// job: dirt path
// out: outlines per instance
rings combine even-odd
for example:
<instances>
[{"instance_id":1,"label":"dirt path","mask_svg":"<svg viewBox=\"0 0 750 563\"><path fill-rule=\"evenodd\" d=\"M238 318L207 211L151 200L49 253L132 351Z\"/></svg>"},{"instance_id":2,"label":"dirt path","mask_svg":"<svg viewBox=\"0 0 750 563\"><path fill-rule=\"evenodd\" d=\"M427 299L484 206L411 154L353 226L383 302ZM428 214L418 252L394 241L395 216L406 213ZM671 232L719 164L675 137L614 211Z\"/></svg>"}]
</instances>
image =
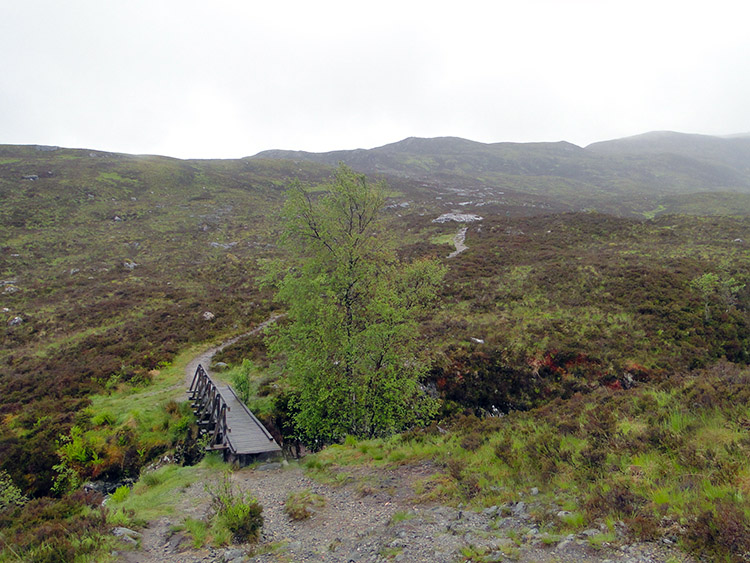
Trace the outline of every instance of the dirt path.
<instances>
[{"instance_id":1,"label":"dirt path","mask_svg":"<svg viewBox=\"0 0 750 563\"><path fill-rule=\"evenodd\" d=\"M455 250L446 257L448 258L452 258L458 255L464 251L468 249L468 247L465 243L465 239L468 227L462 227L454 237L453 242Z\"/></svg>"},{"instance_id":2,"label":"dirt path","mask_svg":"<svg viewBox=\"0 0 750 563\"><path fill-rule=\"evenodd\" d=\"M220 345L209 349L195 357L187 364L185 372L185 378L186 390L190 386L196 371L199 364L204 366L207 370L214 355L243 338L257 334L284 315L277 314L272 316L252 330L232 338L224 342Z\"/></svg>"},{"instance_id":3,"label":"dirt path","mask_svg":"<svg viewBox=\"0 0 750 563\"><path fill-rule=\"evenodd\" d=\"M232 473L232 480L240 489L251 492L263 506L264 526L259 544L193 550L188 539L182 532L174 533L169 530L186 517L201 518L207 514L209 500L200 482L184 492L175 516L152 523L143 533L140 550L124 553L120 561L130 563L157 563L287 562L378 563L390 561L429 563L468 561L509 561L551 563L602 563L606 562L641 563L689 562L693 560L663 544L651 543L630 544L621 537L616 547L592 547L588 537L597 530L587 530L565 537L553 538L538 530L530 516L535 499L477 512L435 504L423 505L414 503L414 488L419 480L441 470L428 462L417 465L378 469L357 467L330 476L330 482L320 482L309 477L299 465L267 464L254 469L247 468ZM322 495L326 502L308 520L294 522L284 513L284 503L289 493L306 490ZM207 475L205 479L218 479L220 475Z\"/></svg>"}]
</instances>

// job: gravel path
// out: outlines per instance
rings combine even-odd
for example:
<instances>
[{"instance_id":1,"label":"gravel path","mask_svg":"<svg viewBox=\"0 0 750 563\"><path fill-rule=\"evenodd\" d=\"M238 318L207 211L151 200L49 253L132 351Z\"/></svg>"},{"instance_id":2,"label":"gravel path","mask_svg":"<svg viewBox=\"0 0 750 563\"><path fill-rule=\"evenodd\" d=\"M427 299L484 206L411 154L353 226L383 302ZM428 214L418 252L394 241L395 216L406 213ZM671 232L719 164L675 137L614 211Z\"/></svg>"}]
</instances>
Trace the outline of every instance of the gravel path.
<instances>
[{"instance_id":1,"label":"gravel path","mask_svg":"<svg viewBox=\"0 0 750 563\"><path fill-rule=\"evenodd\" d=\"M455 251L451 252L446 258L452 258L458 255L464 251L468 249L468 247L465 243L465 237L469 227L462 227L458 232L453 239L453 243L455 247Z\"/></svg>"},{"instance_id":2,"label":"gravel path","mask_svg":"<svg viewBox=\"0 0 750 563\"><path fill-rule=\"evenodd\" d=\"M185 372L185 384L187 390L190 387L199 364L203 365L205 369L209 368L213 356L217 353L241 339L258 333L277 320L284 315L278 314L272 316L252 330L246 333L237 336L224 342L220 345L209 349L195 357L187 364Z\"/></svg>"},{"instance_id":3,"label":"gravel path","mask_svg":"<svg viewBox=\"0 0 750 563\"><path fill-rule=\"evenodd\" d=\"M414 483L440 469L428 463L415 466L399 466L391 469L349 468L330 484L312 480L296 463L286 467L273 462L254 469L245 468L232 473L232 480L242 490L251 491L264 508L264 527L259 544L195 550L183 533L172 533L169 528L186 517L201 518L207 514L209 500L201 482L186 490L175 517L151 523L143 532L140 550L123 553L120 561L131 563L149 563L302 562L382 563L392 561L431 563L466 561L509 561L551 563L603 563L607 562L638 563L694 562L691 558L661 543L623 543L619 546L593 548L587 537L591 530L553 540L538 531L528 513L534 500L477 512L438 505L419 505L413 503ZM288 493L308 490L324 497L326 503L308 519L300 522L292 521L283 510ZM207 475L206 479L217 479L218 475ZM473 553L474 559L465 558Z\"/></svg>"}]
</instances>

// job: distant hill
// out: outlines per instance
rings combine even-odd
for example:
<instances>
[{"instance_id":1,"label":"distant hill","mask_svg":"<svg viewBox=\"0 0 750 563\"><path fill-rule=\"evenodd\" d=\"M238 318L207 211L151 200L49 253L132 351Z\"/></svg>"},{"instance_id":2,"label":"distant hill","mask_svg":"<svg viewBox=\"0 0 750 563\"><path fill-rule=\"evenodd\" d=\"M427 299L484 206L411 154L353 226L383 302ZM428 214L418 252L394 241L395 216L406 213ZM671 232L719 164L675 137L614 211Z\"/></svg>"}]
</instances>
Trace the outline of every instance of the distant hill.
<instances>
[{"instance_id":1,"label":"distant hill","mask_svg":"<svg viewBox=\"0 0 750 563\"><path fill-rule=\"evenodd\" d=\"M583 148L566 142L548 143L481 143L454 137L426 139L414 137L372 149L315 153L275 150L262 152L251 158L286 159L332 165L343 162L364 173L416 179L441 191L457 187L468 191L468 195L511 193L518 197L534 197L539 207L553 209L593 209L621 215L651 215L655 209L661 210L666 204L660 200L698 192L750 193L750 137L740 136L729 138L666 132L652 132L643 135L593 144Z\"/></svg>"},{"instance_id":2,"label":"distant hill","mask_svg":"<svg viewBox=\"0 0 750 563\"><path fill-rule=\"evenodd\" d=\"M721 137L660 131L648 133L626 138L595 143L588 146L585 150L608 155L644 155L667 154L697 159L707 163L722 164L735 168L746 175L750 172L750 135L746 134L727 137Z\"/></svg>"}]
</instances>

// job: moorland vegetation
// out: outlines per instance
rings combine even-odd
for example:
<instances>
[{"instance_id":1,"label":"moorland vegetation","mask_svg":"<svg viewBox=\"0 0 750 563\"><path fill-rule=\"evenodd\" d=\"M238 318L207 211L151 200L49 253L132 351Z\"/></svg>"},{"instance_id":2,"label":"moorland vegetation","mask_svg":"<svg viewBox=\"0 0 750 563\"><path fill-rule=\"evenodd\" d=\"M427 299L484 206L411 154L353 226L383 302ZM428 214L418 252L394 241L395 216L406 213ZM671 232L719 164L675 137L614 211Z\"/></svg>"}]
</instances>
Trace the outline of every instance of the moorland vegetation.
<instances>
[{"instance_id":1,"label":"moorland vegetation","mask_svg":"<svg viewBox=\"0 0 750 563\"><path fill-rule=\"evenodd\" d=\"M403 357L417 357L407 383L435 398L432 422L389 437L410 422L320 428L325 412L300 413L307 373L323 373L339 384L343 371L370 373L364 366L302 354L297 344L305 312L326 310L318 280L341 282L323 253L289 271L295 253L282 246L284 189L298 180L297 197L286 207L326 200L330 163L300 154L229 161L187 161L63 149L39 151L34 147L0 147L1 296L0 376L0 560L58 561L95 559L112 549L111 524L139 525L149 518L141 497L193 479L171 465L103 510L100 495L81 491L83 481L136 479L145 467L166 455L190 465L200 458L194 422L181 397L184 365L199 346L247 331L276 312L290 312L271 341L260 335L244 338L215 357L231 366L222 377L239 382L251 406L290 452L340 441L308 459L311 472L323 474L346 464L397 465L432 459L438 468L416 493L421 500L487 506L517 499L520 491L537 488L547 507L533 516L554 535L600 523L613 533L621 521L633 537L667 539L708 557L738 560L750 549L747 366L750 356L749 219L744 215L748 181L740 159L721 157L721 142L701 156L654 151L650 137L646 148L599 147L598 153L570 146L483 146L472 157L470 144L443 141L438 155L434 143L406 142L376 154L355 153L352 168L386 175L389 190L377 232L395 243L377 271L432 272L424 308L393 308L409 279L361 272L369 298L357 341L320 326L327 339L313 348L365 360L382 336L406 343ZM468 250L449 260L450 239L460 225L432 221L448 209L475 213L483 219L466 225ZM206 541L232 541L225 529L186 521ZM263 279L283 280L279 302ZM291 277L273 277L272 261L286 265ZM309 255L311 247L297 240L296 253ZM373 319L405 320L405 324L374 323ZM340 318L342 309L330 308L330 319ZM553 515L563 509L571 515L563 521Z\"/></svg>"}]
</instances>

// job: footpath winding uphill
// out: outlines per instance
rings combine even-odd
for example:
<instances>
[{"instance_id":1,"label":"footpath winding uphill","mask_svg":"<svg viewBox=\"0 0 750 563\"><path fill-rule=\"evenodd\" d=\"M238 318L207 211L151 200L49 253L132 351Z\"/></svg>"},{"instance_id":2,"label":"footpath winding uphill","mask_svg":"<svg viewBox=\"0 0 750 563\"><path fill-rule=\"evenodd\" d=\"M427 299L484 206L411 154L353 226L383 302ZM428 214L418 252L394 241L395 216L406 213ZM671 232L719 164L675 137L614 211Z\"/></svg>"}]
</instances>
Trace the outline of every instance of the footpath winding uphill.
<instances>
[{"instance_id":1,"label":"footpath winding uphill","mask_svg":"<svg viewBox=\"0 0 750 563\"><path fill-rule=\"evenodd\" d=\"M190 387L198 365L209 366L214 355L243 338L257 334L263 331L266 327L275 322L284 315L278 314L270 317L255 328L253 330L230 339L215 347L209 349L196 356L187 364L185 372L185 390Z\"/></svg>"}]
</instances>

